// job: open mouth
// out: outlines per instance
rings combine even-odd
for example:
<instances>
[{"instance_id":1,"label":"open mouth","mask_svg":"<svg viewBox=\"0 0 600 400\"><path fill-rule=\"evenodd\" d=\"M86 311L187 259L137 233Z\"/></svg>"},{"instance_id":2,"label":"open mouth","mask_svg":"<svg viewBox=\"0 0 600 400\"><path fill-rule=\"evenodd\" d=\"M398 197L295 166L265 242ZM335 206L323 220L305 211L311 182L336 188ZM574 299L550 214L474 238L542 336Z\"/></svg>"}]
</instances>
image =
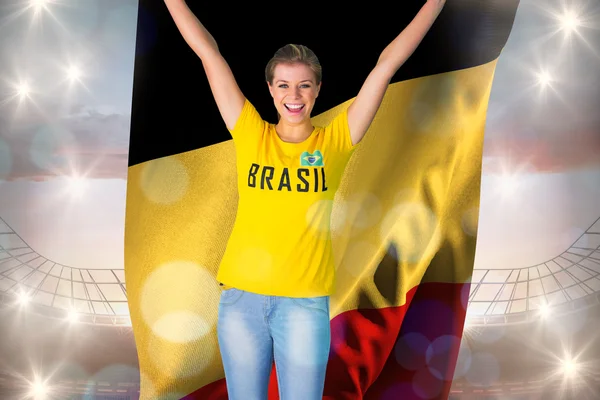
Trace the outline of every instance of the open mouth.
<instances>
[{"instance_id":1,"label":"open mouth","mask_svg":"<svg viewBox=\"0 0 600 400\"><path fill-rule=\"evenodd\" d=\"M299 112L300 111L304 108L304 104L284 104L285 108L289 111L293 113Z\"/></svg>"}]
</instances>

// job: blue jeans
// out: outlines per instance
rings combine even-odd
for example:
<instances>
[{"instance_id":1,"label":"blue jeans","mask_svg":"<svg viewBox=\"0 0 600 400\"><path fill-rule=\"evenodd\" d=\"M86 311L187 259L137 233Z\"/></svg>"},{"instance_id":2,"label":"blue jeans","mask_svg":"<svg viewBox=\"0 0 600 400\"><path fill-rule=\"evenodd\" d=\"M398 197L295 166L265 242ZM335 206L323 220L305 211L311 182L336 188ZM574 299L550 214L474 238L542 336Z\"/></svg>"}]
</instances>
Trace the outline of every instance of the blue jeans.
<instances>
[{"instance_id":1,"label":"blue jeans","mask_svg":"<svg viewBox=\"0 0 600 400\"><path fill-rule=\"evenodd\" d=\"M223 363L229 400L267 400L269 380L274 361L276 370L280 400L322 400L331 340L329 310L329 296L310 298L297 298L261 295L232 288L223 291L220 299L217 329L219 345Z\"/></svg>"}]
</instances>

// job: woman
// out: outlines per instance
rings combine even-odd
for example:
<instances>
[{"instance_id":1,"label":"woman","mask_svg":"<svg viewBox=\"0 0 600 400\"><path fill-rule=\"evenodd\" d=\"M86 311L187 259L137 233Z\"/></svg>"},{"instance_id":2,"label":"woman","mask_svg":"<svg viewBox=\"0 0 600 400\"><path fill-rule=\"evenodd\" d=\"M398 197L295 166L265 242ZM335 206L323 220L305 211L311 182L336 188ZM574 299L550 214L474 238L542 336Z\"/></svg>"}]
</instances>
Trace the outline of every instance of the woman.
<instances>
[{"instance_id":1,"label":"woman","mask_svg":"<svg viewBox=\"0 0 600 400\"><path fill-rule=\"evenodd\" d=\"M279 116L277 124L266 123L241 91L228 64L222 56L214 39L190 10L184 0L164 0L184 39L200 58L220 113L233 138L237 156L239 202L236 220L216 279L225 287L220 300L217 333L225 374L229 400L267 400L269 376L275 361L280 399L285 400L316 400L322 398L330 345L329 296L333 293L335 274L329 229L332 202L346 165L355 147L365 135L380 105L390 80L419 44L443 8L445 0L428 0L411 23L385 48L352 104L324 127L312 126L311 113L321 87L321 67L315 54L304 46L290 44L278 50L266 67L266 82Z\"/></svg>"}]
</instances>

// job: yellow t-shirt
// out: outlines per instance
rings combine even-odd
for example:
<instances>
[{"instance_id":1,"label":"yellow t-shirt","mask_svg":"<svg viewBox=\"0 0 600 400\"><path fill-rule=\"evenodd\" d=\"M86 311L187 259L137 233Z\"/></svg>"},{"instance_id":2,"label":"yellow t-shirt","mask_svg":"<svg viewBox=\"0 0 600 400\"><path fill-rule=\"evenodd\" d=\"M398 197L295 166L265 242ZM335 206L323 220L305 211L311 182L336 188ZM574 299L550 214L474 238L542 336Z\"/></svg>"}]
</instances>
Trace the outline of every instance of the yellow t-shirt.
<instances>
[{"instance_id":1,"label":"yellow t-shirt","mask_svg":"<svg viewBox=\"0 0 600 400\"><path fill-rule=\"evenodd\" d=\"M259 294L295 297L307 297L332 295L334 286L335 272L330 232L330 222L333 200L346 166L355 147L352 143L347 121L347 111L340 112L326 127L315 127L310 137L300 143L285 142L276 134L275 125L263 120L253 105L247 100L231 134L236 148L239 200L236 220L216 278L224 285Z\"/></svg>"}]
</instances>

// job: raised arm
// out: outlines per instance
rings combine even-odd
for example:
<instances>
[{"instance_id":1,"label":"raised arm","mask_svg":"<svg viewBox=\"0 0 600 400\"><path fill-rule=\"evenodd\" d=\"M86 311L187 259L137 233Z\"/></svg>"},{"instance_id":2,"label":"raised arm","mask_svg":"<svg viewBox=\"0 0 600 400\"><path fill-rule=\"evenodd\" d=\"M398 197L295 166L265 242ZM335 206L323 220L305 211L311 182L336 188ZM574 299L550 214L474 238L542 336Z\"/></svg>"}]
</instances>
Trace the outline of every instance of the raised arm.
<instances>
[{"instance_id":1,"label":"raised arm","mask_svg":"<svg viewBox=\"0 0 600 400\"><path fill-rule=\"evenodd\" d=\"M445 4L445 0L427 0L413 20L382 52L375 67L368 76L355 99L348 109L348 123L353 144L360 143L372 122L380 106L390 81L397 71L414 52L433 24Z\"/></svg>"},{"instance_id":2,"label":"raised arm","mask_svg":"<svg viewBox=\"0 0 600 400\"><path fill-rule=\"evenodd\" d=\"M184 0L164 0L167 7L176 25L186 42L201 60L212 92L221 115L228 129L233 129L245 103L245 97L241 91L228 64L221 54L215 40L189 8Z\"/></svg>"}]
</instances>

